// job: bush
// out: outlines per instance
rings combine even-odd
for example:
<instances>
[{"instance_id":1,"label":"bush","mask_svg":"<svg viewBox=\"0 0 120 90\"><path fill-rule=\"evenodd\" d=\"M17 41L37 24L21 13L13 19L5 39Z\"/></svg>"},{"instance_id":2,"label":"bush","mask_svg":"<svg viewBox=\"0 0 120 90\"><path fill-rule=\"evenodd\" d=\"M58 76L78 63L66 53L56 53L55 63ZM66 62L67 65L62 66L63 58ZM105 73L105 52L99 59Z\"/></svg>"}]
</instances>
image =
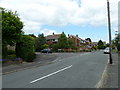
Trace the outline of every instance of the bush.
<instances>
[{"instance_id":1,"label":"bush","mask_svg":"<svg viewBox=\"0 0 120 90\"><path fill-rule=\"evenodd\" d=\"M91 52L91 49L86 49L85 51L87 52Z\"/></svg>"},{"instance_id":2,"label":"bush","mask_svg":"<svg viewBox=\"0 0 120 90\"><path fill-rule=\"evenodd\" d=\"M16 56L14 53L13 55L9 55L8 54L7 59L11 60L15 60Z\"/></svg>"},{"instance_id":3,"label":"bush","mask_svg":"<svg viewBox=\"0 0 120 90\"><path fill-rule=\"evenodd\" d=\"M53 49L52 50L56 52L58 52L59 46L58 48L58 44L54 44L53 47Z\"/></svg>"},{"instance_id":4,"label":"bush","mask_svg":"<svg viewBox=\"0 0 120 90\"><path fill-rule=\"evenodd\" d=\"M7 52L9 50L7 49L7 45L4 45L3 43L2 48L2 57L4 60L7 56Z\"/></svg>"},{"instance_id":5,"label":"bush","mask_svg":"<svg viewBox=\"0 0 120 90\"><path fill-rule=\"evenodd\" d=\"M34 62L32 61L36 58L36 54L34 53L29 53L28 56L29 57L25 60L28 62Z\"/></svg>"},{"instance_id":6,"label":"bush","mask_svg":"<svg viewBox=\"0 0 120 90\"><path fill-rule=\"evenodd\" d=\"M16 52L12 50L8 50L8 55L16 54L14 53Z\"/></svg>"},{"instance_id":7,"label":"bush","mask_svg":"<svg viewBox=\"0 0 120 90\"><path fill-rule=\"evenodd\" d=\"M105 49L105 46L101 45L102 46L98 46L98 49Z\"/></svg>"},{"instance_id":8,"label":"bush","mask_svg":"<svg viewBox=\"0 0 120 90\"><path fill-rule=\"evenodd\" d=\"M35 41L33 37L27 35L23 35L25 36L22 36L20 42L19 41L16 45L16 56L22 58L23 60L29 62L27 61L32 61L33 60L35 56L34 57L35 49Z\"/></svg>"}]
</instances>

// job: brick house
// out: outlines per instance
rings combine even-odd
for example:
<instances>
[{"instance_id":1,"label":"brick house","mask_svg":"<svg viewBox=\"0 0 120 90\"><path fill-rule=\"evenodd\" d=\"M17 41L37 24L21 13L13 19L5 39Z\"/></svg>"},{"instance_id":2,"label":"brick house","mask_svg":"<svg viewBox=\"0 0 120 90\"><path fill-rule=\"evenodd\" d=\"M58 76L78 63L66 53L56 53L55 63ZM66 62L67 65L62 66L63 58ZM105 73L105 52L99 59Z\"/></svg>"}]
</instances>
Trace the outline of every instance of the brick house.
<instances>
[{"instance_id":1,"label":"brick house","mask_svg":"<svg viewBox=\"0 0 120 90\"><path fill-rule=\"evenodd\" d=\"M54 34L54 33L51 35L46 36L46 40L48 45L51 47L51 45L52 45L58 42L58 38L62 35L60 34Z\"/></svg>"},{"instance_id":2,"label":"brick house","mask_svg":"<svg viewBox=\"0 0 120 90\"><path fill-rule=\"evenodd\" d=\"M79 46L85 45L85 40L84 40L79 37L77 36L79 35L73 36L75 35L69 35L68 33L68 39L72 40L74 43L76 47L81 47Z\"/></svg>"}]
</instances>

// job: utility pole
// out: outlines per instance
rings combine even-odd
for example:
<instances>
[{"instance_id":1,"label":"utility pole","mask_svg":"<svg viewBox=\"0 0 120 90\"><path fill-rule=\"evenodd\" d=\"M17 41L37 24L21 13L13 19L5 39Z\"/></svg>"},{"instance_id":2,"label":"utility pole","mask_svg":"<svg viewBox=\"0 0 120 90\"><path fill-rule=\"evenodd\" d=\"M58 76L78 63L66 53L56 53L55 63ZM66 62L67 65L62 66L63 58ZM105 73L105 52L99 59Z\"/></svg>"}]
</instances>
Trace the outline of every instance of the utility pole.
<instances>
[{"instance_id":1,"label":"utility pole","mask_svg":"<svg viewBox=\"0 0 120 90\"><path fill-rule=\"evenodd\" d=\"M110 11L109 0L107 0L107 4L108 16L108 23L109 35L109 43L110 47L109 45L110 52L109 57L109 64L110 64L114 63L112 61L112 48L111 35L111 29L110 16Z\"/></svg>"}]
</instances>

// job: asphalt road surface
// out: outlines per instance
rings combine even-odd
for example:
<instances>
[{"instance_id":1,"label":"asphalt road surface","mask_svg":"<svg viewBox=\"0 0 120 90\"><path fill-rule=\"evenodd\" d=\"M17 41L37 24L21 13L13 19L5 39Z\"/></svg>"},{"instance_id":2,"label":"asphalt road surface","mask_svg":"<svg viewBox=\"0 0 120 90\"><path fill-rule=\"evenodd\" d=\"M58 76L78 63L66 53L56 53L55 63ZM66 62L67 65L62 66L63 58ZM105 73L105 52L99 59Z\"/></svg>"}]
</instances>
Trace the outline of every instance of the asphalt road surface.
<instances>
[{"instance_id":1,"label":"asphalt road surface","mask_svg":"<svg viewBox=\"0 0 120 90\"><path fill-rule=\"evenodd\" d=\"M80 54L79 54L75 56L64 58L61 60L54 62L56 63L46 65L44 66L28 69L17 72L11 73L4 75L3 76L3 88L94 88L101 78L103 72L108 62L108 55L104 54L103 55L103 51L97 51L95 52L91 52Z\"/></svg>"}]
</instances>

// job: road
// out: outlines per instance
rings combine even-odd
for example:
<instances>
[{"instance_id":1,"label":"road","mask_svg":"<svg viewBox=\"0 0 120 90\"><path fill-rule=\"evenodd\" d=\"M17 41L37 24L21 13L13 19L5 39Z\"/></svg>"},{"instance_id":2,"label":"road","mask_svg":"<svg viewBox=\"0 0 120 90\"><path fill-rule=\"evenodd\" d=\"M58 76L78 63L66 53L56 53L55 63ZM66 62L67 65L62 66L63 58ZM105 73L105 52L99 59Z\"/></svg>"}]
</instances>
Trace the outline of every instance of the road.
<instances>
[{"instance_id":1,"label":"road","mask_svg":"<svg viewBox=\"0 0 120 90\"><path fill-rule=\"evenodd\" d=\"M103 72L107 63L108 63L108 55L104 54L103 55L103 51L97 51L95 52L91 52L75 55L77 56L68 57L61 60L54 62L56 63L46 65L44 66L28 69L17 72L11 73L4 75L3 76L3 88L94 88L101 78Z\"/></svg>"}]
</instances>

